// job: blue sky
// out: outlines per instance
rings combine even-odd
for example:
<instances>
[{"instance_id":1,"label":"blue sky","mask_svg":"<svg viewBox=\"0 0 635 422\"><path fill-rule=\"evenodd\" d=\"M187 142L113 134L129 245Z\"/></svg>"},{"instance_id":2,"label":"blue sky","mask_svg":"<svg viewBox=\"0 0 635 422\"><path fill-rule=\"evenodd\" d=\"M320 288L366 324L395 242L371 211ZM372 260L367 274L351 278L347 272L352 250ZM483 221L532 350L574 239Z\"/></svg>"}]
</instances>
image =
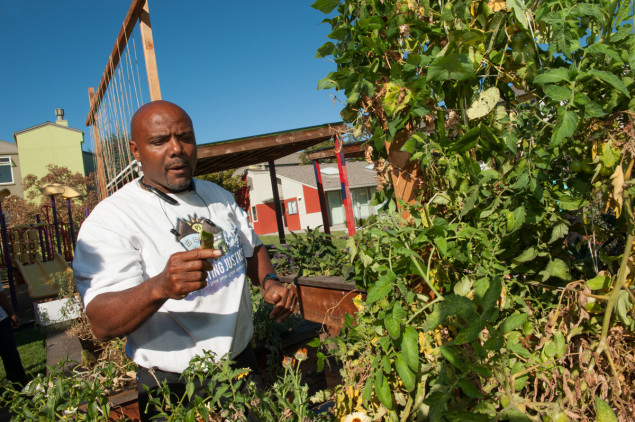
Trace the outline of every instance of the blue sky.
<instances>
[{"instance_id":1,"label":"blue sky","mask_svg":"<svg viewBox=\"0 0 635 422\"><path fill-rule=\"evenodd\" d=\"M326 15L310 7L312 0L245 1L191 0L148 0L163 100L173 101L185 108L193 118L198 144L212 142L339 121L342 104L332 102L331 92L316 90L317 82L336 67L331 60L314 58L316 50L327 40L330 25L320 23ZM88 109L88 86L97 87L131 0L90 1L82 0L0 0L0 140L12 142L14 132L55 119L54 108L63 108L70 126L85 131L85 143L90 143L90 128L85 126Z\"/></svg>"}]
</instances>

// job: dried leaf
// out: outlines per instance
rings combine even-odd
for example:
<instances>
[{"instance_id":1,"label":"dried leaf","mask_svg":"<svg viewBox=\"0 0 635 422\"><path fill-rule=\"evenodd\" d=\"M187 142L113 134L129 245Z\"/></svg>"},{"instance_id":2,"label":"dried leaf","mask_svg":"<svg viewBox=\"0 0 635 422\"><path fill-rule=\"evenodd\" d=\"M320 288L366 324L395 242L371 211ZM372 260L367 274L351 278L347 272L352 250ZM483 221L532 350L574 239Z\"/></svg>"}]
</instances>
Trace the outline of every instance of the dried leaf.
<instances>
[{"instance_id":1,"label":"dried leaf","mask_svg":"<svg viewBox=\"0 0 635 422\"><path fill-rule=\"evenodd\" d=\"M620 217L623 204L623 198L624 176L623 170L621 165L618 165L615 171L611 177L611 183L613 187L611 198L615 206L615 211L616 219Z\"/></svg>"}]
</instances>

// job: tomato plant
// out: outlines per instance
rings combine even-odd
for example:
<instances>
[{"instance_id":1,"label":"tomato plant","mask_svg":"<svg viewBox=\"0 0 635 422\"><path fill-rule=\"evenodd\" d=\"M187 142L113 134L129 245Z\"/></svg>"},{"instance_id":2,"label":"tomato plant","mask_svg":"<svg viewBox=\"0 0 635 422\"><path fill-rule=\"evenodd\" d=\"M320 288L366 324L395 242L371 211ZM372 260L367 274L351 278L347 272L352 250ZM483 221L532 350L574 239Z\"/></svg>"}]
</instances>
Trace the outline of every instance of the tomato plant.
<instances>
[{"instance_id":1,"label":"tomato plant","mask_svg":"<svg viewBox=\"0 0 635 422\"><path fill-rule=\"evenodd\" d=\"M349 245L357 284L368 291L366 306L329 350L347 366L346 382L336 394L341 415L357 410L389 420L484 420L506 418L532 419L562 417L589 418L596 414L593 397L598 392L622 418L630 416L628 403L635 400L632 381L635 368L624 355L633 356L626 345L633 340L632 244L633 230L631 169L635 152L633 116L635 85L632 73L635 56L632 2L595 0L583 3L573 1L365 0L317 0L312 6L330 15L323 21L331 26L330 40L318 50L317 57L332 56L337 68L318 83L318 88L335 88L347 96L341 117L369 140L369 154L393 185L381 192L393 214L358 234Z\"/></svg>"}]
</instances>

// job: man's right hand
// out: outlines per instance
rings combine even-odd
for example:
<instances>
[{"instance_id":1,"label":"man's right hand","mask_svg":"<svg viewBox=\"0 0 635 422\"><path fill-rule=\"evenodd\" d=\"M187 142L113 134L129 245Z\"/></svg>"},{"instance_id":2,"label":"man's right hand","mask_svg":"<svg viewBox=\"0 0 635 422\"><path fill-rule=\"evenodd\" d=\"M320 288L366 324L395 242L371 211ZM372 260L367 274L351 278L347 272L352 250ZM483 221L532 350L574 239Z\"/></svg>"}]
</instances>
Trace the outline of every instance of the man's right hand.
<instances>
[{"instance_id":1,"label":"man's right hand","mask_svg":"<svg viewBox=\"0 0 635 422\"><path fill-rule=\"evenodd\" d=\"M164 298L177 299L183 299L191 292L202 289L206 286L207 273L212 270L213 266L208 260L220 257L222 252L216 249L195 249L190 251L174 253L169 259L164 270L156 278L157 287L160 289L160 296Z\"/></svg>"}]
</instances>

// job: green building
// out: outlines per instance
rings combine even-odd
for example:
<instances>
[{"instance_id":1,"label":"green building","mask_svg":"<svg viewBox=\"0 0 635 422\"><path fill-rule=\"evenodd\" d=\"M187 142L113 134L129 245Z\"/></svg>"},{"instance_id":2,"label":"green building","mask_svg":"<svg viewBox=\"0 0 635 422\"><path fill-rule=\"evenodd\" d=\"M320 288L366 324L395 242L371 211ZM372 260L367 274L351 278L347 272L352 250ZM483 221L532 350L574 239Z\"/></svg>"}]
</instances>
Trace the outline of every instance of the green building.
<instances>
[{"instance_id":1,"label":"green building","mask_svg":"<svg viewBox=\"0 0 635 422\"><path fill-rule=\"evenodd\" d=\"M83 151L84 134L82 130L72 128L68 126L68 122L64 118L64 109L54 109L57 117L55 123L47 122L13 133L17 147L20 163L20 168L22 176L33 174L39 178L44 176L48 173L47 164L54 164L58 166L65 167L72 171L87 175L92 172L94 168L91 154Z\"/></svg>"}]
</instances>

